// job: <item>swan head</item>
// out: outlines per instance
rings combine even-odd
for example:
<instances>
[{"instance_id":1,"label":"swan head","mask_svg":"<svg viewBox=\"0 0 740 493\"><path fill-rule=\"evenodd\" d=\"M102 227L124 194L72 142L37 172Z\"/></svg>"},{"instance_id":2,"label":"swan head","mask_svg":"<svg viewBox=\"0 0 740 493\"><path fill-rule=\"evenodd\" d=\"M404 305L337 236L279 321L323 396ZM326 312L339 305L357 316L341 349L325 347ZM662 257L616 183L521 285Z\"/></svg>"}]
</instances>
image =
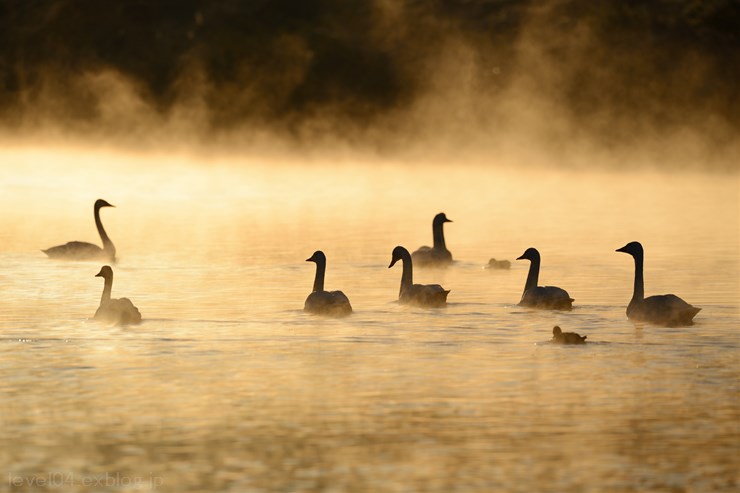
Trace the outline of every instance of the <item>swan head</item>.
<instances>
[{"instance_id":1,"label":"swan head","mask_svg":"<svg viewBox=\"0 0 740 493\"><path fill-rule=\"evenodd\" d=\"M633 241L622 247L616 250L616 252L620 252L627 253L633 256L643 256L643 248L641 244L637 241Z\"/></svg>"},{"instance_id":2,"label":"swan head","mask_svg":"<svg viewBox=\"0 0 740 493\"><path fill-rule=\"evenodd\" d=\"M401 246L396 246L392 253L392 259L390 265L387 267L389 268L393 267L397 261L404 259L406 257L411 257L407 249Z\"/></svg>"},{"instance_id":3,"label":"swan head","mask_svg":"<svg viewBox=\"0 0 740 493\"><path fill-rule=\"evenodd\" d=\"M452 222L452 220L448 219L445 214L444 212L437 214L434 218L433 223L436 224L441 224L449 222Z\"/></svg>"},{"instance_id":4,"label":"swan head","mask_svg":"<svg viewBox=\"0 0 740 493\"><path fill-rule=\"evenodd\" d=\"M558 326L554 326L552 331L554 337L558 337L558 336L562 335L562 329Z\"/></svg>"},{"instance_id":5,"label":"swan head","mask_svg":"<svg viewBox=\"0 0 740 493\"><path fill-rule=\"evenodd\" d=\"M106 265L101 268L101 269L98 274L95 275L95 277L103 277L104 279L108 279L113 277L113 272L110 266Z\"/></svg>"},{"instance_id":6,"label":"swan head","mask_svg":"<svg viewBox=\"0 0 740 493\"><path fill-rule=\"evenodd\" d=\"M115 207L115 206L102 199L97 199L93 207L97 210L103 207Z\"/></svg>"},{"instance_id":7,"label":"swan head","mask_svg":"<svg viewBox=\"0 0 740 493\"><path fill-rule=\"evenodd\" d=\"M519 257L515 260L519 260L526 259L532 261L538 260L540 259L540 255L537 249L530 247Z\"/></svg>"},{"instance_id":8,"label":"swan head","mask_svg":"<svg viewBox=\"0 0 740 493\"><path fill-rule=\"evenodd\" d=\"M316 262L314 263L326 262L326 258L324 253L321 251L315 251L311 257L305 260L308 262Z\"/></svg>"}]
</instances>

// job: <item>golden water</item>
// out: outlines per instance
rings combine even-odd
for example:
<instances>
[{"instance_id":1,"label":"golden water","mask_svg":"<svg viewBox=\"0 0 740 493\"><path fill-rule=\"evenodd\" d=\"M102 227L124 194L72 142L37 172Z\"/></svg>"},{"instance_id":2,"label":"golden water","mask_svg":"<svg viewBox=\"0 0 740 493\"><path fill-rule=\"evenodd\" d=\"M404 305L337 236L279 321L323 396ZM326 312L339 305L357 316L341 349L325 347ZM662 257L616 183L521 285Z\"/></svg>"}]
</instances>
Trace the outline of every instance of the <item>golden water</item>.
<instances>
[{"instance_id":1,"label":"golden water","mask_svg":"<svg viewBox=\"0 0 740 493\"><path fill-rule=\"evenodd\" d=\"M740 482L739 323L740 235L738 174L724 174L594 171L548 171L532 166L463 165L423 167L413 163L250 160L126 155L74 151L13 149L1 153L0 180L0 491L322 491L703 492L736 491ZM130 297L143 313L143 325L128 328L108 327L89 319L96 310L102 286L96 263L51 261L39 250L74 239L98 243L91 206L100 196L118 207L101 211L103 222L119 252L112 295ZM392 247L431 244L431 217L442 210L455 222L446 225L447 244L458 262L448 270L416 270L416 282L441 284L451 291L447 309L427 310L396 305L401 267L387 268ZM633 260L613 250L634 239L646 246L646 294L675 293L702 309L691 328L636 327L624 317L632 286ZM573 313L534 311L517 307L529 263L515 260L529 245L539 248L543 259L540 283L564 287L576 301ZM303 262L318 248L328 256L327 289L341 289L350 297L356 313L343 320L319 319L301 311L313 282L314 264ZM553 324L589 336L586 347L566 347L547 344ZM513 260L511 271L482 270L489 257Z\"/></svg>"}]
</instances>

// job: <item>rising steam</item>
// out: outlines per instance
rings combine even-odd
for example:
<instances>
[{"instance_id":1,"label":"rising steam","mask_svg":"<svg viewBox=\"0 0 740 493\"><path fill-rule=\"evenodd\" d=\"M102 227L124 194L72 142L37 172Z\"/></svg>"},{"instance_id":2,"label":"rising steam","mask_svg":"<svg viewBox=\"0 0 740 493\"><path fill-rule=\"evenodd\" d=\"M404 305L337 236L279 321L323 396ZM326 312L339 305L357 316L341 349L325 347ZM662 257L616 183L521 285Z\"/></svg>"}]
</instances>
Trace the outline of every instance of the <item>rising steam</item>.
<instances>
[{"instance_id":1,"label":"rising steam","mask_svg":"<svg viewBox=\"0 0 740 493\"><path fill-rule=\"evenodd\" d=\"M740 50L736 29L740 8L735 1L665 0L638 6L615 0L605 2L480 0L471 2L374 0L352 5L336 0L221 1L190 0L172 3L137 1L112 4L79 0L28 2L0 0L0 116L5 135L48 134L87 139L91 134L117 142L141 146L177 143L305 149L341 147L387 153L414 153L489 159L508 153L561 153L570 157L574 148L627 156L636 148L670 160L680 156L732 167L740 154L734 136L740 128L737 85Z\"/></svg>"}]
</instances>

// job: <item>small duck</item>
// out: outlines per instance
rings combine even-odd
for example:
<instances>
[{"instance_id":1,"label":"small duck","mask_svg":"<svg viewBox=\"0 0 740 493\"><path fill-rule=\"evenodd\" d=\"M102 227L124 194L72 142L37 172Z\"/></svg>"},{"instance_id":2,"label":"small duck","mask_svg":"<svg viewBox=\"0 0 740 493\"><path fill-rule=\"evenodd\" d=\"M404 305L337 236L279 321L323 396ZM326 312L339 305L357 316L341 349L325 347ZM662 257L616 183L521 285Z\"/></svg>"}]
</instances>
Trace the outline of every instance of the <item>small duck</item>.
<instances>
[{"instance_id":1,"label":"small duck","mask_svg":"<svg viewBox=\"0 0 740 493\"><path fill-rule=\"evenodd\" d=\"M494 257L488 260L488 264L484 266L484 269L501 270L508 270L511 266L511 262L507 260L496 260Z\"/></svg>"},{"instance_id":2,"label":"small duck","mask_svg":"<svg viewBox=\"0 0 740 493\"><path fill-rule=\"evenodd\" d=\"M113 278L113 272L110 266L104 265L95 277L103 277L105 282L99 308L93 317L97 320L109 323L125 325L130 324L139 324L142 318L139 311L128 298L111 299L111 295Z\"/></svg>"},{"instance_id":3,"label":"small duck","mask_svg":"<svg viewBox=\"0 0 740 493\"><path fill-rule=\"evenodd\" d=\"M444 223L453 222L446 217L445 213L438 213L433 220L433 247L423 246L412 253L412 259L418 266L427 267L445 267L452 263L452 254L446 247L443 230Z\"/></svg>"},{"instance_id":4,"label":"small duck","mask_svg":"<svg viewBox=\"0 0 740 493\"><path fill-rule=\"evenodd\" d=\"M644 251L642 245L636 240L615 251L632 255L635 263L635 271L633 295L627 307L626 312L628 319L635 321L640 321L668 327L685 326L693 325L693 319L701 309L691 305L679 297L672 294L644 297L644 286L643 271Z\"/></svg>"},{"instance_id":5,"label":"small duck","mask_svg":"<svg viewBox=\"0 0 740 493\"><path fill-rule=\"evenodd\" d=\"M334 316L345 316L352 313L352 308L348 297L341 291L335 291L329 292L324 290L324 284L326 265L326 259L325 254L321 251L317 251L305 261L316 263L316 271L313 290L306 299L303 310L316 314Z\"/></svg>"},{"instance_id":6,"label":"small duck","mask_svg":"<svg viewBox=\"0 0 740 493\"><path fill-rule=\"evenodd\" d=\"M546 286L542 287L538 286L538 280L540 265L540 253L534 248L529 248L516 260L529 259L531 263L523 294L519 304L521 306L540 309L571 310L574 299L571 298L567 292L561 288L553 286Z\"/></svg>"},{"instance_id":7,"label":"small duck","mask_svg":"<svg viewBox=\"0 0 740 493\"><path fill-rule=\"evenodd\" d=\"M553 336L551 342L559 344L585 344L587 336L580 336L579 334L572 332L563 332L559 326L553 326Z\"/></svg>"},{"instance_id":8,"label":"small duck","mask_svg":"<svg viewBox=\"0 0 740 493\"><path fill-rule=\"evenodd\" d=\"M439 284L429 285L413 284L413 275L412 258L407 249L401 246L396 246L392 253L392 260L388 268L393 267L397 261L401 260L403 267L399 296L399 303L408 304L424 307L446 307L447 297L450 291L443 289Z\"/></svg>"}]
</instances>

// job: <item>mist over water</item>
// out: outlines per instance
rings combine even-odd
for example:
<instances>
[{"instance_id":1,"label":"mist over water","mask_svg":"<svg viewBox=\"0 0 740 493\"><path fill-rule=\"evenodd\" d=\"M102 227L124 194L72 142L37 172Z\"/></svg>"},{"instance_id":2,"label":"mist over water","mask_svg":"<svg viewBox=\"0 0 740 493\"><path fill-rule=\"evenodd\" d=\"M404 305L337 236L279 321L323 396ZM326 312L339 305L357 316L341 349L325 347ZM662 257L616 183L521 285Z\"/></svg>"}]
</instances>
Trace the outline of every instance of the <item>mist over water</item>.
<instances>
[{"instance_id":1,"label":"mist over water","mask_svg":"<svg viewBox=\"0 0 740 493\"><path fill-rule=\"evenodd\" d=\"M1 463L7 468L8 484L61 470L66 491L114 490L135 477L161 491L306 491L341 490L512 491L694 490L731 491L737 487L739 275L738 208L737 175L593 172L484 167L472 165L415 167L387 161L322 162L161 155L19 149L3 152L0 234L0 301ZM145 317L140 327L111 327L92 321L102 288L97 263L50 261L38 250L73 239L97 242L91 208L99 196L117 206L103 211L103 222L119 253L112 296L131 298ZM447 244L457 262L447 270L415 270L416 282L439 283L451 291L447 309L425 310L396 304L401 271L386 268L397 243L412 249L431 242L431 217L442 209L454 221L446 225ZM702 309L691 328L636 327L623 313L632 289L633 260L613 250L634 238L645 244L647 295L673 292ZM543 254L540 283L562 286L576 299L573 312L536 311L517 307L529 265L513 259L533 245ZM342 289L356 312L338 321L308 315L301 310L313 283L314 265L304 261L317 248L328 254L326 289ZM548 343L553 324L589 337L585 347L554 346ZM489 257L513 260L510 271L482 270ZM107 488L85 487L84 480L119 474Z\"/></svg>"}]
</instances>

